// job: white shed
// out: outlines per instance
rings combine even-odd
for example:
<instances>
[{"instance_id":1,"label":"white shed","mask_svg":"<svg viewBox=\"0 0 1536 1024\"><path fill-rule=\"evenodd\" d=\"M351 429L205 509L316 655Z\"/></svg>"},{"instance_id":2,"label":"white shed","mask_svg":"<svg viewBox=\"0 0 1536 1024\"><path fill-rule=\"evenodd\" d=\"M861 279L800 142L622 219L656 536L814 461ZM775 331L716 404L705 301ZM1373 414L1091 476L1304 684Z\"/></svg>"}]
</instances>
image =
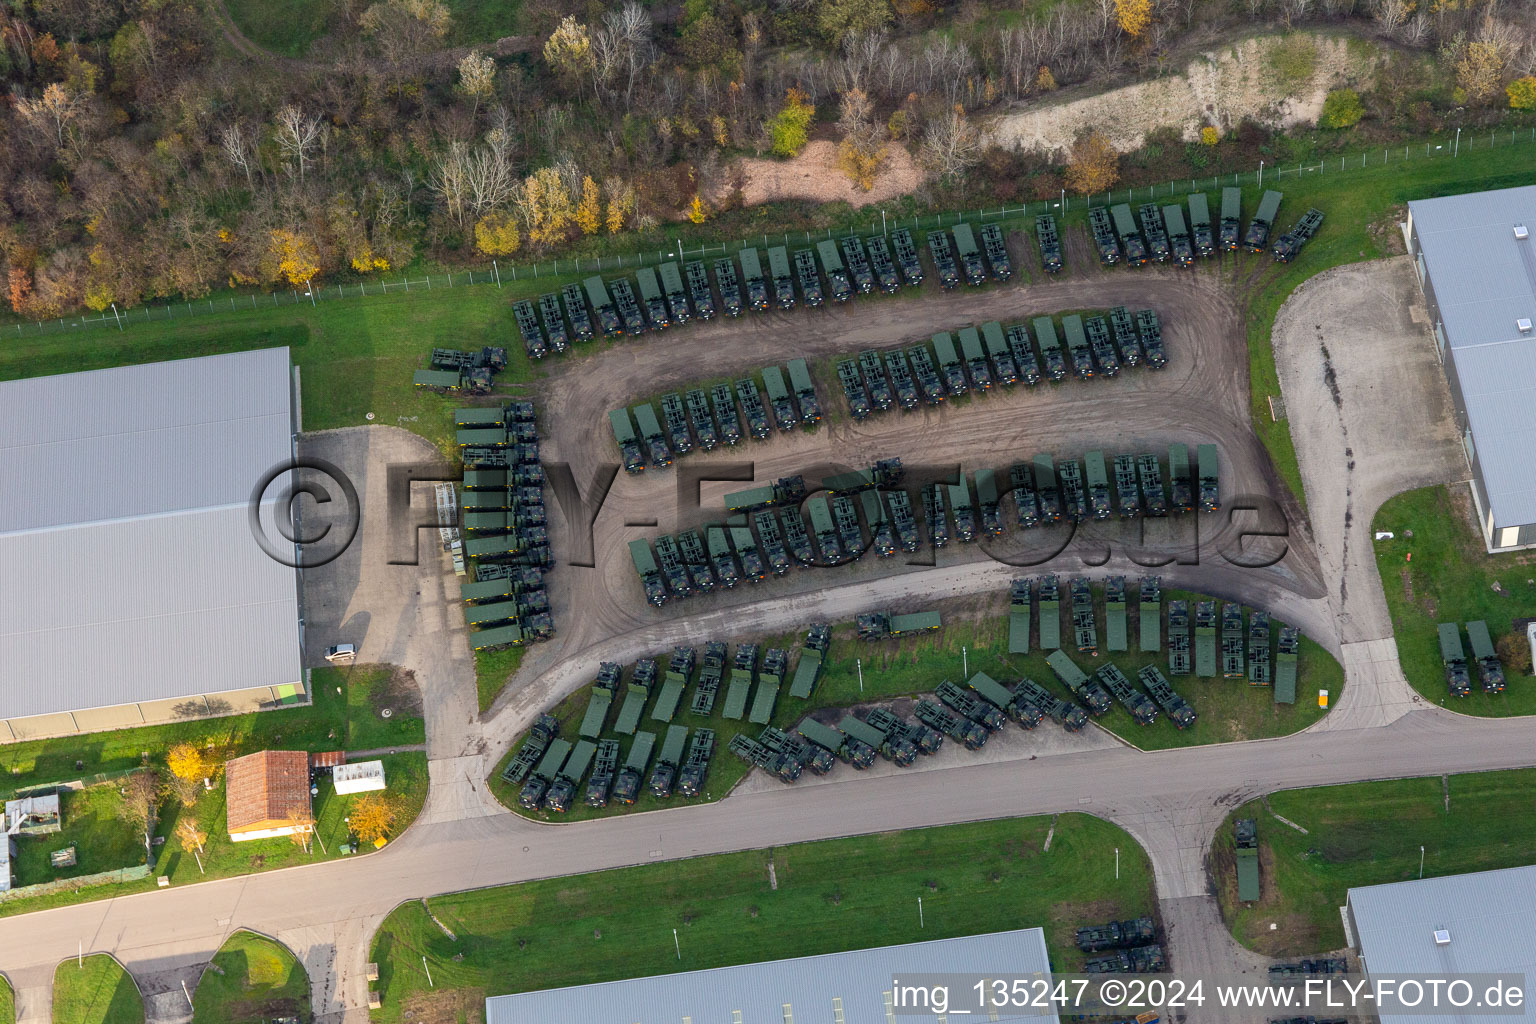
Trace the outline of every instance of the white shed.
<instances>
[{"instance_id":1,"label":"white shed","mask_svg":"<svg viewBox=\"0 0 1536 1024\"><path fill-rule=\"evenodd\" d=\"M333 779L336 793L342 795L387 789L382 760L374 760L336 766L333 771Z\"/></svg>"}]
</instances>

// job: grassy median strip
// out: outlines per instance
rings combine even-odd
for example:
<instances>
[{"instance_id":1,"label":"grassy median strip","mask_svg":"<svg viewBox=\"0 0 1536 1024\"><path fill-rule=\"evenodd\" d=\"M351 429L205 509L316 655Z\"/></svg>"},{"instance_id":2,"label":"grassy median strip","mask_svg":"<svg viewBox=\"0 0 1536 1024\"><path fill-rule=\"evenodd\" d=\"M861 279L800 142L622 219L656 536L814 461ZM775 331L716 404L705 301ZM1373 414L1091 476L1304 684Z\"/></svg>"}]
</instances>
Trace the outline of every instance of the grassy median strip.
<instances>
[{"instance_id":1,"label":"grassy median strip","mask_svg":"<svg viewBox=\"0 0 1536 1024\"><path fill-rule=\"evenodd\" d=\"M96 954L81 961L67 959L56 968L52 1006L53 1024L144 1024L145 1014L142 998L133 980L114 958L105 954Z\"/></svg>"},{"instance_id":2,"label":"grassy median strip","mask_svg":"<svg viewBox=\"0 0 1536 1024\"><path fill-rule=\"evenodd\" d=\"M193 996L194 1011L193 1024L263 1024L274 1019L293 1018L302 1021L310 1020L310 982L302 964L286 946L250 931L240 930L231 935L222 945L198 983Z\"/></svg>"},{"instance_id":3,"label":"grassy median strip","mask_svg":"<svg viewBox=\"0 0 1536 1024\"><path fill-rule=\"evenodd\" d=\"M1417 879L1422 858L1424 878L1529 864L1536 841L1536 818L1531 815L1531 793L1536 784L1536 768L1283 791L1235 810L1216 835L1211 862L1223 915L1236 938L1250 948L1275 956L1307 955L1342 948L1345 940L1339 912L1349 888ZM1232 845L1234 819L1252 817L1258 821L1262 899L1251 905L1238 903ZM1305 834L1273 817L1278 814L1307 830Z\"/></svg>"},{"instance_id":4,"label":"grassy median strip","mask_svg":"<svg viewBox=\"0 0 1536 1024\"><path fill-rule=\"evenodd\" d=\"M1093 921L1155 914L1155 898L1148 858L1130 836L1112 824L1081 814L1066 814L893 832L635 867L437 897L401 905L382 925L373 945L384 1005L376 1021L420 1019L442 1005L468 1005L482 996L716 967L1033 926L1044 926L1055 969L1076 970L1083 960L1072 942L1075 926ZM435 987L430 989L421 962L425 955ZM1115 879L1115 848L1120 850L1120 877ZM457 937L450 940L433 917ZM922 927L916 902L923 899Z\"/></svg>"},{"instance_id":5,"label":"grassy median strip","mask_svg":"<svg viewBox=\"0 0 1536 1024\"><path fill-rule=\"evenodd\" d=\"M14 993L9 983L4 977L0 975L0 1024L14 1024L15 1018L15 1002Z\"/></svg>"},{"instance_id":6,"label":"grassy median strip","mask_svg":"<svg viewBox=\"0 0 1536 1024\"><path fill-rule=\"evenodd\" d=\"M1409 683L1425 698L1459 713L1496 717L1536 714L1536 682L1526 669L1530 664L1523 626L1515 623L1536 613L1536 568L1527 554L1489 555L1472 521L1474 513L1466 485L1451 486L1434 486L1404 493L1383 504L1373 520L1373 530L1392 532L1395 537L1375 542L1377 564L1392 619L1401 666ZM1502 638L1518 633L1512 650L1525 658L1520 669L1503 656L1506 687L1501 695L1483 692L1464 627L1466 622L1485 620L1495 644L1503 653ZM1452 621L1460 627L1473 693L1461 698L1450 696L1439 651L1437 624Z\"/></svg>"}]
</instances>

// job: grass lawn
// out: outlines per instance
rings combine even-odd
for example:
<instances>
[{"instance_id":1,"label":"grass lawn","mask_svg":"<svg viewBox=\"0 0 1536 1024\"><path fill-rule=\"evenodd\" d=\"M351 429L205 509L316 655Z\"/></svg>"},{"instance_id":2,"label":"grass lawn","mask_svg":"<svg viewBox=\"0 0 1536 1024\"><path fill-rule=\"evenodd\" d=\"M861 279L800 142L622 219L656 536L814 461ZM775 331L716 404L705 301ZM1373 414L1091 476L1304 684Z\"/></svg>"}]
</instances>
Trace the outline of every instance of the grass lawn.
<instances>
[{"instance_id":1,"label":"grass lawn","mask_svg":"<svg viewBox=\"0 0 1536 1024\"><path fill-rule=\"evenodd\" d=\"M425 742L425 725L420 694L412 673L389 665L354 665L338 668L329 667L313 670L313 685L317 691L323 688L346 702L346 730L344 746L346 750L370 750ZM335 694L338 687L344 692Z\"/></svg>"},{"instance_id":2,"label":"grass lawn","mask_svg":"<svg viewBox=\"0 0 1536 1024\"><path fill-rule=\"evenodd\" d=\"M221 784L203 793L192 808L183 808L175 801L163 811L158 834L169 837L160 850L155 873L170 876L173 885L321 861L342 856L339 847L350 839L345 818L361 795L337 796L329 779L319 781L320 794L315 798L314 809L320 843L312 843L308 854L288 837L232 842L227 833L225 787ZM397 803L396 836L417 816L425 800L427 788L426 755L416 752L382 756L388 789L385 794ZM174 833L177 823L183 815L194 817L209 837L201 856L203 872L199 868L196 855L183 851Z\"/></svg>"},{"instance_id":3,"label":"grass lawn","mask_svg":"<svg viewBox=\"0 0 1536 1024\"><path fill-rule=\"evenodd\" d=\"M1007 594L969 600L970 613L946 613L942 631L874 644L858 641L853 623L835 625L829 660L809 701L787 696L804 630L761 640L759 660L768 648L792 649L791 668L777 702L771 723L789 730L810 711L930 693L944 679L960 681L981 670L1010 685L1025 675L1065 698L1071 698L1038 651L1027 656L1007 655ZM1317 706L1317 690L1326 689L1335 703L1343 690L1343 671L1334 658L1313 641L1304 639L1298 675L1298 699L1295 705L1275 705L1270 688L1250 687L1244 681L1173 676L1174 688L1192 704L1200 716L1194 728L1179 731L1164 717L1149 727L1137 726L1119 704L1096 723L1141 749L1156 749L1284 735L1306 727L1326 713ZM721 717L726 685L722 685L712 716L699 717L687 710L695 688L686 689L673 723L715 729L716 745L703 800L723 797L747 772L749 767L726 748L732 736L742 732L755 737L762 727ZM506 754L489 781L493 792L505 805L540 820L578 820L664 807L669 802L652 798L645 786L635 804L589 808L580 800L563 815L517 809L518 788L501 780L500 772L515 753L516 746ZM1132 679L1143 664L1156 663L1166 672L1166 655L1131 652L1095 657L1067 652L1089 674L1110 659ZM592 693L589 685L567 697L551 711L560 722L560 735L574 740ZM624 755L633 741L611 732L624 698L622 687L609 713L604 736L620 739ZM640 727L661 737L667 724L649 717L659 686L654 688ZM1128 644L1138 646L1133 584L1128 617ZM1105 640L1102 586L1095 586L1101 644ZM1180 598L1194 602L1199 595L1164 591L1164 620L1168 600ZM1071 640L1069 612L1063 601L1064 639ZM1036 728L1058 728L1048 720Z\"/></svg>"},{"instance_id":4,"label":"grass lawn","mask_svg":"<svg viewBox=\"0 0 1536 1024\"><path fill-rule=\"evenodd\" d=\"M0 1024L14 1024L15 1018L15 1003L13 991L9 983L4 977L0 975Z\"/></svg>"},{"instance_id":5,"label":"grass lawn","mask_svg":"<svg viewBox=\"0 0 1536 1024\"><path fill-rule=\"evenodd\" d=\"M115 959L105 954L96 954L83 960L83 966L67 959L56 968L52 1006L53 1024L143 1024L145 1017L142 999L133 980Z\"/></svg>"},{"instance_id":6,"label":"grass lawn","mask_svg":"<svg viewBox=\"0 0 1536 1024\"><path fill-rule=\"evenodd\" d=\"M276 1017L292 1016L304 1022L311 1020L309 979L301 963L286 946L248 931L240 930L231 935L221 947L198 983L194 993L194 1024L263 1024Z\"/></svg>"},{"instance_id":7,"label":"grass lawn","mask_svg":"<svg viewBox=\"0 0 1536 1024\"><path fill-rule=\"evenodd\" d=\"M484 713L489 709L520 665L524 650L523 646L498 649L474 651L479 712Z\"/></svg>"},{"instance_id":8,"label":"grass lawn","mask_svg":"<svg viewBox=\"0 0 1536 1024\"><path fill-rule=\"evenodd\" d=\"M1410 684L1428 700L1471 715L1504 716L1536 714L1536 680L1505 663L1506 691L1500 695L1482 692L1475 664L1469 665L1473 692L1463 699L1449 696L1438 645L1437 624L1448 620L1462 625L1463 647L1470 660L1471 650L1463 624L1485 619L1495 644L1512 631L1513 620L1536 614L1536 557L1527 552L1489 556L1472 520L1473 512L1467 487L1433 486L1401 494L1385 503L1375 515L1373 530L1394 532L1395 539L1375 542L1377 562L1392 619L1402 669Z\"/></svg>"},{"instance_id":9,"label":"grass lawn","mask_svg":"<svg viewBox=\"0 0 1536 1024\"><path fill-rule=\"evenodd\" d=\"M10 797L18 790L139 767L143 751L162 765L165 751L180 741L212 746L232 757L262 749L305 749L313 751L359 749L424 742L424 727L416 697L414 715L399 710L388 720L373 717L371 695L386 671L372 666L356 666L344 669L316 669L313 675L313 705L277 709L258 713L194 720L116 731L0 745L0 796Z\"/></svg>"},{"instance_id":10,"label":"grass lawn","mask_svg":"<svg viewBox=\"0 0 1536 1024\"><path fill-rule=\"evenodd\" d=\"M1224 919L1240 942L1263 953L1279 956L1305 955L1343 947L1344 937L1339 911L1349 888L1418 878L1422 844L1424 877L1530 864L1536 843L1535 769L1508 771L1364 783L1280 792L1237 809L1218 831L1213 848L1212 866ZM1262 899L1254 905L1238 904L1232 846L1233 819L1256 817L1259 828ZM1309 830L1305 835L1274 819L1267 808Z\"/></svg>"},{"instance_id":11,"label":"grass lawn","mask_svg":"<svg viewBox=\"0 0 1536 1024\"><path fill-rule=\"evenodd\" d=\"M1129 835L1107 822L1077 813L910 830L649 865L431 898L429 909L458 939L449 939L431 920L420 901L405 903L387 918L373 942L384 1006L374 1020L422 1019L443 1004L464 1005L488 995L652 975L1033 926L1044 926L1054 968L1073 970L1081 967L1072 929L1087 922L1157 913L1147 856ZM421 957L426 957L437 990L428 990ZM675 926L680 936L681 961L669 939ZM1121 850L1120 878L1114 879L1115 847ZM922 897L924 925L920 930L915 901ZM778 887L769 884L770 864Z\"/></svg>"},{"instance_id":12,"label":"grass lawn","mask_svg":"<svg viewBox=\"0 0 1536 1024\"><path fill-rule=\"evenodd\" d=\"M60 793L63 832L49 835L16 837L18 855L13 862L14 885L18 887L143 865L145 861L145 849L142 834L119 816L124 802L117 784L107 783L77 791L65 790ZM54 870L49 861L50 853L73 845L76 849L77 865Z\"/></svg>"}]
</instances>

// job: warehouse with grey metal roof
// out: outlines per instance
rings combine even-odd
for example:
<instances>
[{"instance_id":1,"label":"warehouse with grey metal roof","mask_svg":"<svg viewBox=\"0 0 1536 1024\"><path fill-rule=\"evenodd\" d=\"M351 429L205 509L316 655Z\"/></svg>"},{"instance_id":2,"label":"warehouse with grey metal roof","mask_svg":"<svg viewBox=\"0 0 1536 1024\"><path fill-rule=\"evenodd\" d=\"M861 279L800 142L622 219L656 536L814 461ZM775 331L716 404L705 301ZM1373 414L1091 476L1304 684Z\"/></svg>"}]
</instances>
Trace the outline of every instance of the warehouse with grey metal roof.
<instances>
[{"instance_id":1,"label":"warehouse with grey metal roof","mask_svg":"<svg viewBox=\"0 0 1536 1024\"><path fill-rule=\"evenodd\" d=\"M247 512L253 487L268 471L292 458L296 425L288 348L278 348L2 382L0 384L0 565L0 742L259 709L304 697L297 570L268 557L253 537Z\"/></svg>"},{"instance_id":2,"label":"warehouse with grey metal roof","mask_svg":"<svg viewBox=\"0 0 1536 1024\"><path fill-rule=\"evenodd\" d=\"M1428 978L1473 974L1519 974L1536 979L1536 944L1530 941L1530 921L1536 917L1536 865L1353 888L1348 891L1344 913L1365 974L1377 979L1396 974ZM1453 1024L1477 1015L1463 1010L1437 1015L1381 1012L1380 1024Z\"/></svg>"},{"instance_id":3,"label":"warehouse with grey metal roof","mask_svg":"<svg viewBox=\"0 0 1536 1024\"><path fill-rule=\"evenodd\" d=\"M1042 929L1031 928L727 967L490 997L486 1001L486 1024L526 1024L530 1022L577 1021L587 1024L678 1024L682 1022L842 1022L846 1024L886 1024L894 1010L898 1019L935 1019L933 1006L926 1015L906 1017L912 1011L894 1008L893 979L905 978L918 985L918 975L968 975L969 979L1042 977L1049 985L1050 967ZM1007 1008L983 1019L1054 1024L1060 1019L1052 1008ZM951 1014L960 1009L962 996L975 1000L975 992L953 993L948 1007ZM679 956L689 947L686 934L679 945ZM906 991L902 1001L918 998Z\"/></svg>"},{"instance_id":4,"label":"warehouse with grey metal roof","mask_svg":"<svg viewBox=\"0 0 1536 1024\"><path fill-rule=\"evenodd\" d=\"M1530 414L1536 403L1536 258L1536 185L1409 202L1406 231L1439 353L1446 374L1471 478L1471 488L1486 546L1490 552L1536 547L1536 421Z\"/></svg>"}]
</instances>

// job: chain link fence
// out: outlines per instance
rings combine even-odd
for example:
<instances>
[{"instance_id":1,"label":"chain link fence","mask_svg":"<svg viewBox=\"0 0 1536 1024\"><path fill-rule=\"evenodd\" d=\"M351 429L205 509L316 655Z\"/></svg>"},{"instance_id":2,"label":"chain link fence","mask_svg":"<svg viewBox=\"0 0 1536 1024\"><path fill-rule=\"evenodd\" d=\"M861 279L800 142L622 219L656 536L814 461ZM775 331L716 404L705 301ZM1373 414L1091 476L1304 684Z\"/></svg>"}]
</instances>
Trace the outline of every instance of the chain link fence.
<instances>
[{"instance_id":1,"label":"chain link fence","mask_svg":"<svg viewBox=\"0 0 1536 1024\"><path fill-rule=\"evenodd\" d=\"M1456 158L1462 148L1470 151L1536 144L1536 128L1494 131L1485 134L1462 131L1403 146L1381 148L1284 165L1261 164L1253 170L1173 181L1084 196L1062 193L1058 198L990 208L895 218L881 211L879 217L838 229L770 234L689 248L679 242L674 248L614 256L569 258L501 267L497 260L484 267L389 280L315 285L301 293L295 289L159 304L44 321L10 323L0 327L0 337L33 337L99 329L124 329L129 325L297 305L393 294L424 294L461 287L502 287L510 283L624 271L674 260L723 258L750 246L806 244L855 234L886 234L904 227L916 231L934 230L965 221L992 222L1021 219L1045 213L1065 213L1097 204L1144 201L1229 186L1277 186L1310 175L1346 174L1353 170L1409 161Z\"/></svg>"}]
</instances>

